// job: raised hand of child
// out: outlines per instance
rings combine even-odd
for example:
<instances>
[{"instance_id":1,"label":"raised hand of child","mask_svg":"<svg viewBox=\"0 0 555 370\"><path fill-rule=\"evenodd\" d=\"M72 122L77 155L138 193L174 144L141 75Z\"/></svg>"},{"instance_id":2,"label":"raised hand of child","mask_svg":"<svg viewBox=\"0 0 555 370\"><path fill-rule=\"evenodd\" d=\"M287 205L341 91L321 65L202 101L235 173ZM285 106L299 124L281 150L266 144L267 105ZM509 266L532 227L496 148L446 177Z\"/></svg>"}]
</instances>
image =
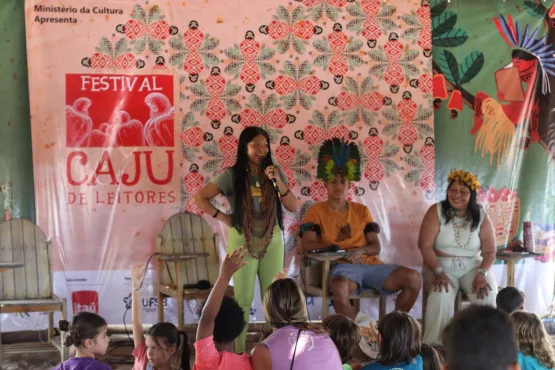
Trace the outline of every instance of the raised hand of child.
<instances>
[{"instance_id":1,"label":"raised hand of child","mask_svg":"<svg viewBox=\"0 0 555 370\"><path fill-rule=\"evenodd\" d=\"M248 262L244 260L247 252L244 247L240 247L234 251L230 254L227 254L225 259L220 268L220 276L225 278L229 280L233 275L237 271L242 267L248 263Z\"/></svg>"},{"instance_id":2,"label":"raised hand of child","mask_svg":"<svg viewBox=\"0 0 555 370\"><path fill-rule=\"evenodd\" d=\"M133 289L138 289L141 282L144 276L145 270L144 264L140 263L141 264L134 265L131 269L131 275L132 285Z\"/></svg>"},{"instance_id":3,"label":"raised hand of child","mask_svg":"<svg viewBox=\"0 0 555 370\"><path fill-rule=\"evenodd\" d=\"M274 277L273 281L280 280L280 279L284 279L288 278L288 268L284 268L284 270L280 272Z\"/></svg>"}]
</instances>

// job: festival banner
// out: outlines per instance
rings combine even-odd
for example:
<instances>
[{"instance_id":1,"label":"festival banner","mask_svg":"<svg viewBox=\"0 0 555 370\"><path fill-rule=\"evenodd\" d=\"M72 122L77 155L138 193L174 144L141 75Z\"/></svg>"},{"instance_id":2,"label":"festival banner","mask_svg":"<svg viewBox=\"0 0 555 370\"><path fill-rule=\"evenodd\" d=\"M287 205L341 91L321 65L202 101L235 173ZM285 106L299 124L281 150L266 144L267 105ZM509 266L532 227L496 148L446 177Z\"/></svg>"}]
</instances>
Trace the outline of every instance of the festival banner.
<instances>
[{"instance_id":1,"label":"festival banner","mask_svg":"<svg viewBox=\"0 0 555 370\"><path fill-rule=\"evenodd\" d=\"M275 161L284 172L301 205L295 214L285 214L286 262L297 275L299 260L295 253L302 216L312 204L327 199L324 185L316 180L317 148L325 138L340 137L357 142L362 153L363 180L353 185L349 198L366 204L381 227L382 259L420 269L421 257L416 243L422 215L434 201L435 189L430 6L427 2L360 0L243 1L197 0L182 2L101 0L61 2L45 0L26 0L25 12L30 89L37 222L54 244L55 292L68 298L68 308L96 310L111 323L121 324L128 303L130 266L147 260L155 249L155 239L167 218L179 211L200 213L191 198L202 186L234 163L239 133L245 127L256 124L269 132ZM203 215L220 237L222 254L228 228ZM201 302L187 302L186 320L197 320ZM253 320L263 320L258 293L251 312ZM363 303L363 309L377 317L377 300ZM164 302L169 318L175 320L175 301ZM319 300L309 299L313 319L319 316ZM142 305L147 309L156 293L152 284ZM229 209L224 197L215 201L222 210ZM420 318L420 304L411 313ZM155 314L144 321L155 321Z\"/></svg>"}]
</instances>

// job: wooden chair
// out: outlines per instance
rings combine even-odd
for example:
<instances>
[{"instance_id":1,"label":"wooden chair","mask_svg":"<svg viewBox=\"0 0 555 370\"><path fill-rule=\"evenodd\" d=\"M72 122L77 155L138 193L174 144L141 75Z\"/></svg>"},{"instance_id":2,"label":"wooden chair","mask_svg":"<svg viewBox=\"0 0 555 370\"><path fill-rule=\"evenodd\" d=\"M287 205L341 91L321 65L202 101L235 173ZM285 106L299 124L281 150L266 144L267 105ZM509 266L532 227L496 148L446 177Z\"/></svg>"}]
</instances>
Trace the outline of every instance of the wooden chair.
<instances>
[{"instance_id":1,"label":"wooden chair","mask_svg":"<svg viewBox=\"0 0 555 370\"><path fill-rule=\"evenodd\" d=\"M157 238L156 245L158 264L157 274L158 278L158 322L164 321L164 307L161 303L165 297L171 297L177 300L178 329L184 330L184 312L183 301L190 299L206 299L212 289L183 289L184 284L196 284L201 280L207 280L213 286L219 274L219 241L218 234L214 233L206 221L199 216L191 213L176 213L166 222ZM226 295L233 296L233 287L229 286Z\"/></svg>"},{"instance_id":2,"label":"wooden chair","mask_svg":"<svg viewBox=\"0 0 555 370\"><path fill-rule=\"evenodd\" d=\"M0 262L11 263L22 263L24 267L9 269L0 274L0 313L15 313L48 312L48 337L45 343L31 343L7 345L2 348L0 339L0 365L2 353L27 353L60 351L61 361L65 360L67 351L63 347L64 334L62 333L60 344L54 340L54 312L61 312L62 319L67 319L66 298L59 298L53 294L53 281L51 269L51 244L39 227L28 220L22 219L11 219L0 224Z\"/></svg>"},{"instance_id":3,"label":"wooden chair","mask_svg":"<svg viewBox=\"0 0 555 370\"><path fill-rule=\"evenodd\" d=\"M329 300L331 296L331 292L329 292L329 275L332 261L342 258L345 255L338 253L313 253L304 255L306 259L322 262L321 286L311 285L311 282L303 281L305 276L301 276L301 288L306 295L322 297L322 320L329 315ZM379 298L379 319L383 318L386 313L386 297L380 295L377 291L370 289L364 290L359 294L351 294L349 298L353 301L355 312L360 311L360 299L365 298Z\"/></svg>"}]
</instances>

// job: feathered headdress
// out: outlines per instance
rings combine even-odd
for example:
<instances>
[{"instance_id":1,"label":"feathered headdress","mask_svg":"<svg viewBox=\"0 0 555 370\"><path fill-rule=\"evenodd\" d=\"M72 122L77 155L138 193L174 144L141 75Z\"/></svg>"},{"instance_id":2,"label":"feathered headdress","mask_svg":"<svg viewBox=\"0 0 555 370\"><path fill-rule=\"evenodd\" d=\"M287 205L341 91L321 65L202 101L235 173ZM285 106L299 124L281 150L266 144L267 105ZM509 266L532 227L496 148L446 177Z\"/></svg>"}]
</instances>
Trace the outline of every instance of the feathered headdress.
<instances>
[{"instance_id":1,"label":"feathered headdress","mask_svg":"<svg viewBox=\"0 0 555 370\"><path fill-rule=\"evenodd\" d=\"M452 171L448 176L448 184L455 180L459 180L466 185L472 190L477 191L481 185L478 180L477 177L470 172L458 169Z\"/></svg>"},{"instance_id":2,"label":"feathered headdress","mask_svg":"<svg viewBox=\"0 0 555 370\"><path fill-rule=\"evenodd\" d=\"M539 27L529 34L529 25L526 25L522 32L518 20L513 24L512 16L508 15L506 20L500 13L499 19L494 18L494 22L499 32L506 42L512 47L526 51L537 58L538 60L542 75L542 92L544 95L550 92L550 85L548 75L555 76L555 59L554 55L555 51L551 44L547 43L547 34L537 40L536 38L539 31Z\"/></svg>"},{"instance_id":3,"label":"feathered headdress","mask_svg":"<svg viewBox=\"0 0 555 370\"><path fill-rule=\"evenodd\" d=\"M347 142L342 139L336 138L325 140L321 146L319 151L318 160L317 177L321 180L328 182L334 180L336 175L340 175L345 179L349 181L359 181L361 177L360 164L360 154L357 145L352 142Z\"/></svg>"}]
</instances>

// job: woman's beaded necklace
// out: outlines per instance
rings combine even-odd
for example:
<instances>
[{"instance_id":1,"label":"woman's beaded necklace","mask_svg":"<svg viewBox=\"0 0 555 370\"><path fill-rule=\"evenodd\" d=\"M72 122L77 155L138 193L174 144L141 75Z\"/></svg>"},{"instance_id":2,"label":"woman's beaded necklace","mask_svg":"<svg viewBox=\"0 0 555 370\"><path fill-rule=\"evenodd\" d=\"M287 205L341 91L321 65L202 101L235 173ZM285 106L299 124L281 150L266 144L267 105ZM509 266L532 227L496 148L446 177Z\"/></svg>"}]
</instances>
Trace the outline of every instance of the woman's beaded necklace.
<instances>
[{"instance_id":1,"label":"woman's beaded necklace","mask_svg":"<svg viewBox=\"0 0 555 370\"><path fill-rule=\"evenodd\" d=\"M456 221L455 222L456 217L453 217L451 221L451 222L453 226L455 236L455 240L457 244L460 248L467 248L470 243L472 239L472 233L470 230L469 235L467 242L463 245L461 244L460 237L460 231L463 230L467 229L470 223L470 217L466 217L463 223L458 225Z\"/></svg>"}]
</instances>

